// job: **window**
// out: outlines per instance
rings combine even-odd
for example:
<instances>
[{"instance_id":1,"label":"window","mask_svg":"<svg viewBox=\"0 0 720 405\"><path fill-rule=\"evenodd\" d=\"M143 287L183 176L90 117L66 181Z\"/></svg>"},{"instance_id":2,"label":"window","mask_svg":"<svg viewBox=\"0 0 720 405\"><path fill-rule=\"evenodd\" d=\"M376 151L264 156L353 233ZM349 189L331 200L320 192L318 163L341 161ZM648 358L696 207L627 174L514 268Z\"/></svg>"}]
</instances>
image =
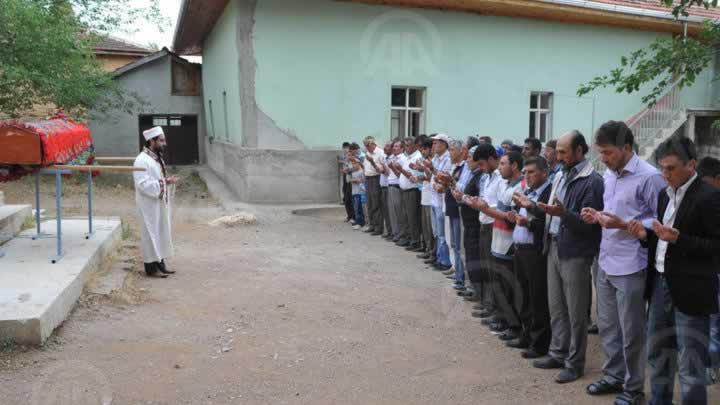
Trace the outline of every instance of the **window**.
<instances>
[{"instance_id":1,"label":"window","mask_svg":"<svg viewBox=\"0 0 720 405\"><path fill-rule=\"evenodd\" d=\"M165 117L153 117L153 126L168 126L168 119Z\"/></svg>"},{"instance_id":2,"label":"window","mask_svg":"<svg viewBox=\"0 0 720 405\"><path fill-rule=\"evenodd\" d=\"M425 93L425 89L421 88L407 88L393 87L391 94L391 134L392 138L404 138L410 136L415 137L424 132L425 121L424 112L424 106L425 102L424 97Z\"/></svg>"},{"instance_id":3,"label":"window","mask_svg":"<svg viewBox=\"0 0 720 405\"><path fill-rule=\"evenodd\" d=\"M181 117L171 117L169 121L169 125L172 126L182 126L182 121Z\"/></svg>"},{"instance_id":4,"label":"window","mask_svg":"<svg viewBox=\"0 0 720 405\"><path fill-rule=\"evenodd\" d=\"M529 138L538 138L541 142L545 142L550 137L552 125L552 98L553 94L549 92L531 92L530 98Z\"/></svg>"}]
</instances>

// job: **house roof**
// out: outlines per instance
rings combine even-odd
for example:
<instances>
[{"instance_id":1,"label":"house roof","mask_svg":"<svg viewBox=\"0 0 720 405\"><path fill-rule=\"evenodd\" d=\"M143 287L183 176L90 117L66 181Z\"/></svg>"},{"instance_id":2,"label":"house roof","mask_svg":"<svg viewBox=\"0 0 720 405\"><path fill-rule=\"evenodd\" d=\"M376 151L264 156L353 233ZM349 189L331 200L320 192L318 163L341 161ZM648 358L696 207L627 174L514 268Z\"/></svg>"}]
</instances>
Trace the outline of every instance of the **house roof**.
<instances>
[{"instance_id":1,"label":"house roof","mask_svg":"<svg viewBox=\"0 0 720 405\"><path fill-rule=\"evenodd\" d=\"M158 51L147 48L140 45L129 42L129 41L109 36L104 36L94 48L95 54L106 55L116 55L139 56L148 55Z\"/></svg>"},{"instance_id":2,"label":"house roof","mask_svg":"<svg viewBox=\"0 0 720 405\"><path fill-rule=\"evenodd\" d=\"M113 72L113 76L117 78L118 77L135 70L155 61L163 58L169 56L181 63L193 65L199 65L188 61L180 57L176 54L164 46L161 50L146 56L131 63L125 65L117 69Z\"/></svg>"},{"instance_id":3,"label":"house roof","mask_svg":"<svg viewBox=\"0 0 720 405\"><path fill-rule=\"evenodd\" d=\"M469 0L345 0L354 2L371 4L461 11L493 15L540 19L573 23L615 26L649 31L681 33L684 28L671 13L671 9L662 6L659 0ZM183 54L200 54L203 43L227 5L228 0L183 0L176 28L173 46L176 52ZM688 24L688 33L693 36L698 33L704 20L709 19L720 19L720 9L714 8L707 10L701 7L693 7L689 17L681 18Z\"/></svg>"}]
</instances>

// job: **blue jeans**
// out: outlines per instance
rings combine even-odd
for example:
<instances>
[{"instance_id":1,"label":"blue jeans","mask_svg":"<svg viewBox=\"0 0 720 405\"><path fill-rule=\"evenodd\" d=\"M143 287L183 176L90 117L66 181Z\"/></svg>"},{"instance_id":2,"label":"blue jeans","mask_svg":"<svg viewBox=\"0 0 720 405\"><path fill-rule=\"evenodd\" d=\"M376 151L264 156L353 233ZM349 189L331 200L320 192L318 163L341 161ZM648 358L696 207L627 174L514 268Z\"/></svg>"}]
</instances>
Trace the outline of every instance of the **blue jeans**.
<instances>
[{"instance_id":1,"label":"blue jeans","mask_svg":"<svg viewBox=\"0 0 720 405\"><path fill-rule=\"evenodd\" d=\"M711 363L711 368L720 368L720 314L715 314L710 316L710 343L709 347ZM717 299L720 301L720 294Z\"/></svg>"},{"instance_id":2,"label":"blue jeans","mask_svg":"<svg viewBox=\"0 0 720 405\"><path fill-rule=\"evenodd\" d=\"M688 315L674 307L666 280L657 274L649 310L648 325L648 361L650 377L651 394L650 405L672 405L675 374L678 373L681 390L681 405L697 404L707 404L706 371L709 361L708 341L709 337L709 315Z\"/></svg>"},{"instance_id":3,"label":"blue jeans","mask_svg":"<svg viewBox=\"0 0 720 405\"><path fill-rule=\"evenodd\" d=\"M352 197L356 224L361 226L365 226L364 209L363 211L362 194L353 194Z\"/></svg>"},{"instance_id":4,"label":"blue jeans","mask_svg":"<svg viewBox=\"0 0 720 405\"><path fill-rule=\"evenodd\" d=\"M450 221L450 229L451 233L450 238L453 255L453 263L455 270L454 281L459 284L464 284L465 276L461 251L462 242L461 237L461 219L458 217L447 217Z\"/></svg>"},{"instance_id":5,"label":"blue jeans","mask_svg":"<svg viewBox=\"0 0 720 405\"><path fill-rule=\"evenodd\" d=\"M450 261L448 245L447 246L445 235L445 215L441 207L432 206L432 212L434 225L434 229L436 233L436 252L437 262L442 265L449 266L451 265Z\"/></svg>"}]
</instances>

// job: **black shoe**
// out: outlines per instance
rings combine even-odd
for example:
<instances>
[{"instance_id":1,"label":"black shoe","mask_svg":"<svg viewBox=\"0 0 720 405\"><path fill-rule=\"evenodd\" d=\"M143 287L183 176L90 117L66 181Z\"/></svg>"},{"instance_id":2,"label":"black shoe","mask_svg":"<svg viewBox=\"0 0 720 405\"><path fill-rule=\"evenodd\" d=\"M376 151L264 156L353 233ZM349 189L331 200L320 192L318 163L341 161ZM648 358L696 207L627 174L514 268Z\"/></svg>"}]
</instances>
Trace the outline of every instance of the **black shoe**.
<instances>
[{"instance_id":1,"label":"black shoe","mask_svg":"<svg viewBox=\"0 0 720 405\"><path fill-rule=\"evenodd\" d=\"M424 260L424 263L427 264L434 265L436 263L436 259L431 257L431 258Z\"/></svg>"},{"instance_id":2,"label":"black shoe","mask_svg":"<svg viewBox=\"0 0 720 405\"><path fill-rule=\"evenodd\" d=\"M406 245L406 250L411 251L416 251L419 247L419 245L415 243L412 243L407 246Z\"/></svg>"},{"instance_id":3,"label":"black shoe","mask_svg":"<svg viewBox=\"0 0 720 405\"><path fill-rule=\"evenodd\" d=\"M452 266L450 265L444 265L439 263L435 263L437 264L433 265L434 268L439 271L446 271L452 268Z\"/></svg>"},{"instance_id":4,"label":"black shoe","mask_svg":"<svg viewBox=\"0 0 720 405\"><path fill-rule=\"evenodd\" d=\"M410 242L406 240L398 240L400 241L396 242L397 246L402 247L406 247L410 245Z\"/></svg>"},{"instance_id":5,"label":"black shoe","mask_svg":"<svg viewBox=\"0 0 720 405\"><path fill-rule=\"evenodd\" d=\"M586 393L589 395L596 396L614 394L618 394L623 393L624 387L622 383L612 384L603 379L602 379L594 383L589 384L586 388Z\"/></svg>"},{"instance_id":6,"label":"black shoe","mask_svg":"<svg viewBox=\"0 0 720 405\"><path fill-rule=\"evenodd\" d=\"M506 342L506 346L511 348L518 349L528 349L529 347L529 343L526 339L520 338L518 339L517 339Z\"/></svg>"},{"instance_id":7,"label":"black shoe","mask_svg":"<svg viewBox=\"0 0 720 405\"><path fill-rule=\"evenodd\" d=\"M497 337L502 341L507 342L508 342L516 340L520 338L519 334L518 332L511 329L509 329L504 332Z\"/></svg>"},{"instance_id":8,"label":"black shoe","mask_svg":"<svg viewBox=\"0 0 720 405\"><path fill-rule=\"evenodd\" d=\"M544 357L546 355L535 352L533 349L527 349L521 353L521 356L525 359L536 359Z\"/></svg>"},{"instance_id":9,"label":"black shoe","mask_svg":"<svg viewBox=\"0 0 720 405\"><path fill-rule=\"evenodd\" d=\"M496 323L491 323L489 328L492 333L497 334L502 334L509 329L506 323L502 322L494 322Z\"/></svg>"},{"instance_id":10,"label":"black shoe","mask_svg":"<svg viewBox=\"0 0 720 405\"><path fill-rule=\"evenodd\" d=\"M479 296L476 294L474 293L471 295L463 297L463 300L469 302L479 302L480 300Z\"/></svg>"},{"instance_id":11,"label":"black shoe","mask_svg":"<svg viewBox=\"0 0 720 405\"><path fill-rule=\"evenodd\" d=\"M599 329L597 325L598 324L592 324L588 329L588 334L594 335L598 335L599 333Z\"/></svg>"},{"instance_id":12,"label":"black shoe","mask_svg":"<svg viewBox=\"0 0 720 405\"><path fill-rule=\"evenodd\" d=\"M493 318L483 318L485 319L481 319L481 324L487 326L489 326L493 324L494 322Z\"/></svg>"},{"instance_id":13,"label":"black shoe","mask_svg":"<svg viewBox=\"0 0 720 405\"><path fill-rule=\"evenodd\" d=\"M458 292L457 295L461 297L468 297L474 295L474 292L470 290L465 290L467 291Z\"/></svg>"},{"instance_id":14,"label":"black shoe","mask_svg":"<svg viewBox=\"0 0 720 405\"><path fill-rule=\"evenodd\" d=\"M579 370L569 368L565 368L556 376L555 381L559 384L564 384L569 383L575 381L579 379L583 376L583 372Z\"/></svg>"},{"instance_id":15,"label":"black shoe","mask_svg":"<svg viewBox=\"0 0 720 405\"><path fill-rule=\"evenodd\" d=\"M169 270L167 269L165 264L162 260L159 264L158 268L161 273L166 274L174 274L177 272L175 271Z\"/></svg>"},{"instance_id":16,"label":"black shoe","mask_svg":"<svg viewBox=\"0 0 720 405\"><path fill-rule=\"evenodd\" d=\"M479 303L472 305L472 309L478 311L485 311L486 309L484 305L485 304Z\"/></svg>"},{"instance_id":17,"label":"black shoe","mask_svg":"<svg viewBox=\"0 0 720 405\"><path fill-rule=\"evenodd\" d=\"M376 232L372 232L371 235L374 236L380 236L384 234L382 232L374 231Z\"/></svg>"},{"instance_id":18,"label":"black shoe","mask_svg":"<svg viewBox=\"0 0 720 405\"><path fill-rule=\"evenodd\" d=\"M644 392L635 392L625 391L618 396L614 402L614 405L638 405L642 403L644 398Z\"/></svg>"},{"instance_id":19,"label":"black shoe","mask_svg":"<svg viewBox=\"0 0 720 405\"><path fill-rule=\"evenodd\" d=\"M564 368L564 363L552 357L545 357L547 358L537 360L533 362L533 367L541 369L560 369Z\"/></svg>"},{"instance_id":20,"label":"black shoe","mask_svg":"<svg viewBox=\"0 0 720 405\"><path fill-rule=\"evenodd\" d=\"M383 238L384 239L389 241L393 240L393 238L391 234L387 234L382 236Z\"/></svg>"},{"instance_id":21,"label":"black shoe","mask_svg":"<svg viewBox=\"0 0 720 405\"><path fill-rule=\"evenodd\" d=\"M413 252L420 253L425 251L425 249L423 247L419 246L417 248L412 250Z\"/></svg>"},{"instance_id":22,"label":"black shoe","mask_svg":"<svg viewBox=\"0 0 720 405\"><path fill-rule=\"evenodd\" d=\"M429 254L425 253L421 254L416 255L417 258L425 260L430 259L431 256Z\"/></svg>"},{"instance_id":23,"label":"black shoe","mask_svg":"<svg viewBox=\"0 0 720 405\"><path fill-rule=\"evenodd\" d=\"M483 310L479 311L473 311L472 314L473 317L483 319L492 318L495 314L489 311Z\"/></svg>"}]
</instances>

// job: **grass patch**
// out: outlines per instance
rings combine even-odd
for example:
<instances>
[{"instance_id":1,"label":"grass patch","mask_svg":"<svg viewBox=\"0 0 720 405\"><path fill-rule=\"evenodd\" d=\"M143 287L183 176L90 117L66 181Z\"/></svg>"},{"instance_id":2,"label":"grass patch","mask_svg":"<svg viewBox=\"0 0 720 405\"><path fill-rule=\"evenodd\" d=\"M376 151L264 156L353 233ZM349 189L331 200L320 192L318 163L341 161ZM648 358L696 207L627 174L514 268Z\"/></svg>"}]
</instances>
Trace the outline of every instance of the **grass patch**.
<instances>
[{"instance_id":1,"label":"grass patch","mask_svg":"<svg viewBox=\"0 0 720 405\"><path fill-rule=\"evenodd\" d=\"M121 237L123 241L131 240L134 236L134 232L132 228L129 223L128 223L124 221L121 224L122 230Z\"/></svg>"},{"instance_id":2,"label":"grass patch","mask_svg":"<svg viewBox=\"0 0 720 405\"><path fill-rule=\"evenodd\" d=\"M35 228L36 222L35 224L35 219L32 215L25 218L22 225L21 226L21 232L26 230Z\"/></svg>"},{"instance_id":3,"label":"grass patch","mask_svg":"<svg viewBox=\"0 0 720 405\"><path fill-rule=\"evenodd\" d=\"M13 338L6 337L1 339L0 340L0 351L4 353L8 353L12 352L16 349L17 345Z\"/></svg>"}]
</instances>

